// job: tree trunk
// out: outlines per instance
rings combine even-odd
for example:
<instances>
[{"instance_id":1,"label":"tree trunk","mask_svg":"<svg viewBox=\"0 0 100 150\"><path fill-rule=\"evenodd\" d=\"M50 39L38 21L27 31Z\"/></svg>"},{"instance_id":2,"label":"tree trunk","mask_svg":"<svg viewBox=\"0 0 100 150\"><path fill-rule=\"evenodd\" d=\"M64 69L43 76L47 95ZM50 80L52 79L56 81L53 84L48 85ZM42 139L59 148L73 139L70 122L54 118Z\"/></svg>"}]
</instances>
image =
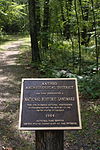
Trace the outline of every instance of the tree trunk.
<instances>
[{"instance_id":1,"label":"tree trunk","mask_svg":"<svg viewBox=\"0 0 100 150\"><path fill-rule=\"evenodd\" d=\"M37 33L37 27L36 12L36 4L35 0L29 0L29 14L30 28L31 43L32 53L32 61L34 62L35 60L35 62L40 60L40 55L38 46Z\"/></svg>"},{"instance_id":2,"label":"tree trunk","mask_svg":"<svg viewBox=\"0 0 100 150\"><path fill-rule=\"evenodd\" d=\"M86 22L88 22L89 14L89 8L88 4L85 4L85 6L83 6L82 1L83 0L79 0L79 2L81 10L83 23L81 37L82 37L82 41L81 44L87 46L90 40L91 34L87 33L91 31L91 30L90 26L89 28L84 24L84 20Z\"/></svg>"},{"instance_id":3,"label":"tree trunk","mask_svg":"<svg viewBox=\"0 0 100 150\"><path fill-rule=\"evenodd\" d=\"M64 3L63 5L63 1L64 0L60 1L61 11L61 15L63 23L64 23L63 28L63 34L65 38L66 36L67 41L70 37L70 20L71 12L70 14L72 3L73 0L66 0L66 4L67 14L67 19L65 18L64 13L63 7Z\"/></svg>"},{"instance_id":4,"label":"tree trunk","mask_svg":"<svg viewBox=\"0 0 100 150\"><path fill-rule=\"evenodd\" d=\"M67 40L70 39L71 34L70 29L71 26L70 23L71 12L72 2L74 0L67 0L66 2L67 14L67 18L66 29L65 27L66 31L66 38Z\"/></svg>"},{"instance_id":5,"label":"tree trunk","mask_svg":"<svg viewBox=\"0 0 100 150\"><path fill-rule=\"evenodd\" d=\"M49 33L49 0L45 0L44 3L44 14L43 27L43 31L42 29L43 33L42 42L42 46L44 50L48 49L48 45Z\"/></svg>"},{"instance_id":6,"label":"tree trunk","mask_svg":"<svg viewBox=\"0 0 100 150\"><path fill-rule=\"evenodd\" d=\"M98 74L99 62L99 52L98 47L97 34L96 23L95 12L94 8L94 4L93 0L91 0L92 5L93 17L94 24L95 34L95 40L96 50L95 54L96 52L96 68Z\"/></svg>"},{"instance_id":7,"label":"tree trunk","mask_svg":"<svg viewBox=\"0 0 100 150\"><path fill-rule=\"evenodd\" d=\"M63 141L64 143L64 132L62 131L57 130L59 131L36 131L36 150L63 150L64 149L64 145L63 147L64 144Z\"/></svg>"},{"instance_id":8,"label":"tree trunk","mask_svg":"<svg viewBox=\"0 0 100 150\"><path fill-rule=\"evenodd\" d=\"M77 7L77 0L74 0L75 10L77 23L78 29L78 40L79 54L79 75L81 75L81 68L82 64L81 55L81 43L80 30L79 20L78 16Z\"/></svg>"},{"instance_id":9,"label":"tree trunk","mask_svg":"<svg viewBox=\"0 0 100 150\"><path fill-rule=\"evenodd\" d=\"M36 16L37 26L38 36L40 36L41 26L40 11L40 4L39 0L37 1L36 2Z\"/></svg>"},{"instance_id":10,"label":"tree trunk","mask_svg":"<svg viewBox=\"0 0 100 150\"><path fill-rule=\"evenodd\" d=\"M73 66L73 73L75 73L75 57L74 44L73 37L71 35L70 37L72 45L72 54Z\"/></svg>"},{"instance_id":11,"label":"tree trunk","mask_svg":"<svg viewBox=\"0 0 100 150\"><path fill-rule=\"evenodd\" d=\"M64 15L63 6L63 0L58 2L60 2L61 11L61 15L63 23L63 34L65 38L66 36L66 20Z\"/></svg>"}]
</instances>

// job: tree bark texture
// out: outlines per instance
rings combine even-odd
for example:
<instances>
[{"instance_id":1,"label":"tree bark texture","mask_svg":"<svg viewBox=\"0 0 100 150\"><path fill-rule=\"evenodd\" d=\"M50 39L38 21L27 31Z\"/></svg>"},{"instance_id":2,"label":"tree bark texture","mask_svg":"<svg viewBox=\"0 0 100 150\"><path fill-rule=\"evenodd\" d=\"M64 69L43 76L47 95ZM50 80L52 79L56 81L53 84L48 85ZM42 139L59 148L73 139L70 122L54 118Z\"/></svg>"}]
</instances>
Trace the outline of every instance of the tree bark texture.
<instances>
[{"instance_id":1,"label":"tree bark texture","mask_svg":"<svg viewBox=\"0 0 100 150\"><path fill-rule=\"evenodd\" d=\"M82 67L81 69L82 65L81 52L81 42L80 29L79 21L77 9L77 0L74 0L75 10L77 23L78 29L78 40L79 54L79 75L81 75L81 71Z\"/></svg>"},{"instance_id":2,"label":"tree bark texture","mask_svg":"<svg viewBox=\"0 0 100 150\"><path fill-rule=\"evenodd\" d=\"M65 6L63 6L64 4L63 0L61 2L60 0L61 11L61 15L63 23L64 21L63 30L63 34L65 38L66 36L67 41L69 39L71 35L69 34L71 34L70 31L70 19L71 15L70 10L71 12L72 1L74 0L66 0L66 5L67 15L67 19L65 18L64 13L63 7Z\"/></svg>"},{"instance_id":3,"label":"tree bark texture","mask_svg":"<svg viewBox=\"0 0 100 150\"><path fill-rule=\"evenodd\" d=\"M39 48L38 47L37 32L37 26L36 11L36 4L35 0L29 0L29 14L30 28L31 43L32 53L32 61L34 62L35 61L39 61L40 59Z\"/></svg>"},{"instance_id":4,"label":"tree bark texture","mask_svg":"<svg viewBox=\"0 0 100 150\"><path fill-rule=\"evenodd\" d=\"M36 16L37 26L38 36L40 36L41 25L40 12L41 14L40 9L40 4L39 0L37 1L36 2Z\"/></svg>"},{"instance_id":5,"label":"tree bark texture","mask_svg":"<svg viewBox=\"0 0 100 150\"><path fill-rule=\"evenodd\" d=\"M82 31L81 34L82 40L81 44L87 46L88 46L90 40L91 34L87 32L91 32L92 28L88 27L83 23L82 27ZM84 22L88 22L89 18L89 8L88 4L84 6L82 3L82 0L79 0L79 4L80 4L81 11L83 22L86 21Z\"/></svg>"},{"instance_id":6,"label":"tree bark texture","mask_svg":"<svg viewBox=\"0 0 100 150\"><path fill-rule=\"evenodd\" d=\"M71 38L71 28L70 30L71 26L70 21L71 15L70 11L71 13L72 1L74 0L66 0L66 4L67 14L67 20L65 29L66 31L66 38L67 40Z\"/></svg>"},{"instance_id":7,"label":"tree bark texture","mask_svg":"<svg viewBox=\"0 0 100 150\"><path fill-rule=\"evenodd\" d=\"M96 52L96 68L98 74L99 62L99 54L98 45L97 34L96 23L95 12L94 7L95 9L93 0L91 0L92 5L93 17L94 24L95 34L95 40L96 50L95 54Z\"/></svg>"},{"instance_id":8,"label":"tree bark texture","mask_svg":"<svg viewBox=\"0 0 100 150\"><path fill-rule=\"evenodd\" d=\"M42 42L42 46L45 50L48 49L48 45L49 33L49 0L45 0L44 3L44 14L43 27L43 33Z\"/></svg>"},{"instance_id":9,"label":"tree bark texture","mask_svg":"<svg viewBox=\"0 0 100 150\"><path fill-rule=\"evenodd\" d=\"M63 147L64 143L63 144L64 140L64 132L62 131L56 130L58 131L36 131L36 150L63 150L64 149L64 145Z\"/></svg>"}]
</instances>

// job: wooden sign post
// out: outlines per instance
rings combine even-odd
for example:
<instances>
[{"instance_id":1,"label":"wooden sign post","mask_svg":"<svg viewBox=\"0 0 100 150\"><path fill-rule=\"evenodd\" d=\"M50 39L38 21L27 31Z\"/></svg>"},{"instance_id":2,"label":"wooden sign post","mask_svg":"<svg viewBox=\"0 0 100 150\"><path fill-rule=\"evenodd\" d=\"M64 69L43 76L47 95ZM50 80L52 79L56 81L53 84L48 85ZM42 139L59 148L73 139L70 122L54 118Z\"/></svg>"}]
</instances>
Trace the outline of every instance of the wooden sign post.
<instances>
[{"instance_id":1,"label":"wooden sign post","mask_svg":"<svg viewBox=\"0 0 100 150\"><path fill-rule=\"evenodd\" d=\"M74 78L58 78L60 79L52 78L48 78L50 79L44 78L46 79L22 79L21 99L20 108L20 109L19 130L36 130L36 150L55 150L55 149L59 150L63 150L63 137L64 139L63 132L64 130L73 129L81 129L81 124L80 111L78 93L77 84L77 80Z\"/></svg>"},{"instance_id":2,"label":"wooden sign post","mask_svg":"<svg viewBox=\"0 0 100 150\"><path fill-rule=\"evenodd\" d=\"M61 130L55 130L53 131L47 130L43 131L36 131L36 150L63 150L64 148L64 132Z\"/></svg>"}]
</instances>

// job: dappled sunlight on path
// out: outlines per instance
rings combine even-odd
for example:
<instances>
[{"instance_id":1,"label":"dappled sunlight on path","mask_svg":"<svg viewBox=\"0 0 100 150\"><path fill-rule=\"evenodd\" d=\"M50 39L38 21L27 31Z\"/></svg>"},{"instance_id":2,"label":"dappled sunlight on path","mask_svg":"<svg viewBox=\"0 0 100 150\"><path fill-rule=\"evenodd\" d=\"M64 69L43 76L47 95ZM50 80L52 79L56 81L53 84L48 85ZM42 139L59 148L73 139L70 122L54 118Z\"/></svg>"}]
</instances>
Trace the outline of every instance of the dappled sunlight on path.
<instances>
[{"instance_id":1,"label":"dappled sunlight on path","mask_svg":"<svg viewBox=\"0 0 100 150\"><path fill-rule=\"evenodd\" d=\"M16 62L17 57L19 53L19 49L20 45L24 42L22 41L18 41L16 42L11 43L11 41L9 44L5 45L2 46L1 44L0 48L4 50L4 51L0 53L0 66L3 65L1 66L6 65L17 65Z\"/></svg>"},{"instance_id":2,"label":"dappled sunlight on path","mask_svg":"<svg viewBox=\"0 0 100 150\"><path fill-rule=\"evenodd\" d=\"M16 101L17 97L15 94L15 91L17 95L19 87L20 82L16 81L16 77L18 77L19 69L18 63L17 65L16 62L17 58L18 60L19 50L20 49L18 49L22 43L22 41L18 41L20 42L13 42L13 47L12 45L8 45L6 46L5 44L5 46L7 49L0 53L0 101L2 102L7 101L5 102L10 101L15 98ZM13 97L10 99L8 98ZM20 65L21 68L20 71L22 68Z\"/></svg>"},{"instance_id":3,"label":"dappled sunlight on path","mask_svg":"<svg viewBox=\"0 0 100 150\"><path fill-rule=\"evenodd\" d=\"M22 39L21 41L17 41L13 42L8 45L1 46L1 48L4 50L0 52L0 147L2 147L2 145L8 145L12 146L12 145L16 147L17 144L17 147L19 143L21 144L23 143L20 134L19 136L18 126L19 108L20 95L21 83L22 78L36 77L34 76L36 76L33 70L26 69L25 65L22 65L18 63L18 59L20 54L19 49L21 45L22 45L24 41ZM11 137L12 135L12 139L10 139ZM23 133L22 136L23 138ZM12 133L11 131L12 129ZM6 137L6 141L5 139Z\"/></svg>"},{"instance_id":4,"label":"dappled sunlight on path","mask_svg":"<svg viewBox=\"0 0 100 150\"><path fill-rule=\"evenodd\" d=\"M8 42L6 43L8 44L0 45L0 47L1 49L5 50L9 50L13 49L11 50L16 49L23 43L23 40L19 40L21 41Z\"/></svg>"}]
</instances>

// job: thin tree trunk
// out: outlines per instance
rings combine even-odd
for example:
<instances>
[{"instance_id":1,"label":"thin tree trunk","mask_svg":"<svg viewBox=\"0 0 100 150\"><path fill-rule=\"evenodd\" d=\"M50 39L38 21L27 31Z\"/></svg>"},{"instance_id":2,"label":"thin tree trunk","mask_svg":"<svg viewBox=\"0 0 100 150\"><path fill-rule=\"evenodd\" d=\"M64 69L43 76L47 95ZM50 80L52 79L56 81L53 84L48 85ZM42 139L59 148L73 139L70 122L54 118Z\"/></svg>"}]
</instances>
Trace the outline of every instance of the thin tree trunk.
<instances>
[{"instance_id":1,"label":"thin tree trunk","mask_svg":"<svg viewBox=\"0 0 100 150\"><path fill-rule=\"evenodd\" d=\"M98 45L97 36L96 23L95 13L94 8L94 4L93 0L91 0L92 6L93 16L94 24L95 34L95 38L96 52L96 68L98 74L99 61L99 56Z\"/></svg>"},{"instance_id":2,"label":"thin tree trunk","mask_svg":"<svg viewBox=\"0 0 100 150\"><path fill-rule=\"evenodd\" d=\"M74 42L72 36L70 36L71 41L72 45L72 53L73 65L73 73L75 73L75 64L74 66L75 62L75 55L74 46Z\"/></svg>"},{"instance_id":3,"label":"thin tree trunk","mask_svg":"<svg viewBox=\"0 0 100 150\"><path fill-rule=\"evenodd\" d=\"M81 74L81 64L82 66L81 62L82 64L81 55L81 42L80 31L79 22L77 8L77 0L74 0L75 10L77 23L78 29L78 40L79 54L79 74Z\"/></svg>"},{"instance_id":4,"label":"thin tree trunk","mask_svg":"<svg viewBox=\"0 0 100 150\"><path fill-rule=\"evenodd\" d=\"M35 61L39 61L40 59L40 55L38 46L37 33L37 27L36 12L36 1L34 0L29 0L29 14L30 28L31 43L32 55L32 61L34 62Z\"/></svg>"},{"instance_id":5,"label":"thin tree trunk","mask_svg":"<svg viewBox=\"0 0 100 150\"><path fill-rule=\"evenodd\" d=\"M74 0L67 0L66 3L67 15L67 19L65 19L63 7L63 1L64 0L60 1L61 11L62 20L64 24L63 27L63 34L65 38L66 36L67 41L70 37L70 18L71 14L69 12L71 11L72 1Z\"/></svg>"},{"instance_id":6,"label":"thin tree trunk","mask_svg":"<svg viewBox=\"0 0 100 150\"><path fill-rule=\"evenodd\" d=\"M45 0L44 3L44 14L43 27L43 33L42 42L42 46L44 50L48 49L48 45L49 35L49 15L50 17L49 12L49 0Z\"/></svg>"},{"instance_id":7,"label":"thin tree trunk","mask_svg":"<svg viewBox=\"0 0 100 150\"><path fill-rule=\"evenodd\" d=\"M67 12L67 19L68 21L66 23L66 29L65 27L66 31L66 38L67 40L70 39L71 34L70 29L71 26L70 23L71 12L70 14L71 10L72 2L74 0L66 0L66 4Z\"/></svg>"},{"instance_id":8,"label":"thin tree trunk","mask_svg":"<svg viewBox=\"0 0 100 150\"><path fill-rule=\"evenodd\" d=\"M66 20L64 16L63 5L63 0L62 1L58 1L60 2L61 14L62 19L63 23L63 30L62 34L66 37L66 22L65 24Z\"/></svg>"},{"instance_id":9,"label":"thin tree trunk","mask_svg":"<svg viewBox=\"0 0 100 150\"><path fill-rule=\"evenodd\" d=\"M40 36L41 26L40 11L40 4L39 0L37 1L36 2L36 15L37 27L38 36Z\"/></svg>"},{"instance_id":10,"label":"thin tree trunk","mask_svg":"<svg viewBox=\"0 0 100 150\"><path fill-rule=\"evenodd\" d=\"M89 27L89 29L85 24L84 26L84 22L82 28L82 33L81 34L82 40L81 44L87 46L90 40L91 34L88 34L88 32L89 32L93 29ZM81 8L82 18L83 22L85 21L85 22L88 21L88 20L89 16L88 18L89 14L89 8L87 4L83 7L82 2L82 0L79 0L80 8Z\"/></svg>"}]
</instances>

